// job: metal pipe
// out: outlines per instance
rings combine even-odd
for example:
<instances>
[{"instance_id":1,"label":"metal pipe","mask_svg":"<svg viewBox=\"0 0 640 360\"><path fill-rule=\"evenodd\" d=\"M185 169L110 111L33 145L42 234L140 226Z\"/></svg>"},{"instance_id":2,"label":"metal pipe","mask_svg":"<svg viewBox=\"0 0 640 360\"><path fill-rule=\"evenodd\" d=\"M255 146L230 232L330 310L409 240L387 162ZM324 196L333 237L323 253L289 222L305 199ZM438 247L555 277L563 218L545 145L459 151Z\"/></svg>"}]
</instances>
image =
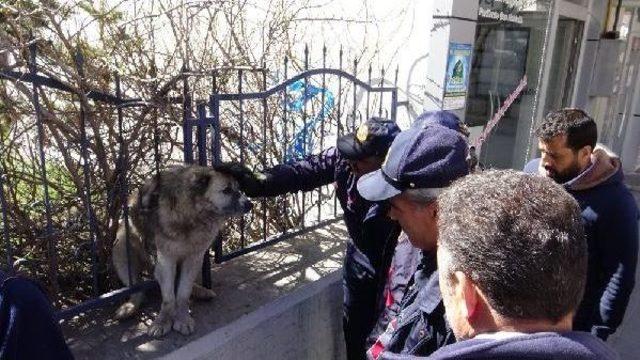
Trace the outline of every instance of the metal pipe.
<instances>
[{"instance_id":1,"label":"metal pipe","mask_svg":"<svg viewBox=\"0 0 640 360\"><path fill-rule=\"evenodd\" d=\"M619 37L618 26L620 15L622 4L622 0L618 0L618 3L616 7L616 11L614 19L613 27L613 31L616 35L616 39L617 38Z\"/></svg>"}]
</instances>

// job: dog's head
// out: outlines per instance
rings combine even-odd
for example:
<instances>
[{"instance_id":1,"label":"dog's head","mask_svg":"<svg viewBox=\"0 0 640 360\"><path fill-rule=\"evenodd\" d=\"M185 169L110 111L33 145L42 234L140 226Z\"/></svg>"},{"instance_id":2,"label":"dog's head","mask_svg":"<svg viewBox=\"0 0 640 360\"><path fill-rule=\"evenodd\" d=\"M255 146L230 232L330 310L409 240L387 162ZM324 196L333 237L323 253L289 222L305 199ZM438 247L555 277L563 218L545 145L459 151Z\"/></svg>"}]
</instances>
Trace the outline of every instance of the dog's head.
<instances>
[{"instance_id":1,"label":"dog's head","mask_svg":"<svg viewBox=\"0 0 640 360\"><path fill-rule=\"evenodd\" d=\"M252 204L246 196L239 190L239 186L236 180L230 176L205 167L192 166L187 168L185 176L188 183L188 191L195 207L203 210L212 212L219 216L229 216L240 215L249 212L252 208Z\"/></svg>"},{"instance_id":2,"label":"dog's head","mask_svg":"<svg viewBox=\"0 0 640 360\"><path fill-rule=\"evenodd\" d=\"M252 204L240 190L237 181L229 175L221 173L209 168L200 166L180 166L165 170L148 180L140 190L138 202L140 210L152 212L159 207L161 203L167 204L170 211L177 211L187 217L194 218L202 216L228 217L246 213L251 210Z\"/></svg>"}]
</instances>

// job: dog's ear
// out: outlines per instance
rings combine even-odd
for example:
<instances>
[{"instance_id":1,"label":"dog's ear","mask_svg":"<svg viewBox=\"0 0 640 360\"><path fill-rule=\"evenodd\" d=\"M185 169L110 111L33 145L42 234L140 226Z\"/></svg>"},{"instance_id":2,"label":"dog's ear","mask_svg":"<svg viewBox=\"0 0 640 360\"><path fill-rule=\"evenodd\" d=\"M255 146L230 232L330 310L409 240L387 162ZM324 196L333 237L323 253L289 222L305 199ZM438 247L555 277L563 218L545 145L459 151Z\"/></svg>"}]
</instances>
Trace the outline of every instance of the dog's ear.
<instances>
[{"instance_id":1,"label":"dog's ear","mask_svg":"<svg viewBox=\"0 0 640 360\"><path fill-rule=\"evenodd\" d=\"M139 198L138 200L140 209L145 210L149 210L154 208L158 206L159 196L159 192L161 181L161 175L157 174L151 178L146 181L142 187L139 192Z\"/></svg>"},{"instance_id":2,"label":"dog's ear","mask_svg":"<svg viewBox=\"0 0 640 360\"><path fill-rule=\"evenodd\" d=\"M191 190L194 195L201 196L205 194L209 186L212 177L209 172L196 172L193 176L191 186Z\"/></svg>"}]
</instances>

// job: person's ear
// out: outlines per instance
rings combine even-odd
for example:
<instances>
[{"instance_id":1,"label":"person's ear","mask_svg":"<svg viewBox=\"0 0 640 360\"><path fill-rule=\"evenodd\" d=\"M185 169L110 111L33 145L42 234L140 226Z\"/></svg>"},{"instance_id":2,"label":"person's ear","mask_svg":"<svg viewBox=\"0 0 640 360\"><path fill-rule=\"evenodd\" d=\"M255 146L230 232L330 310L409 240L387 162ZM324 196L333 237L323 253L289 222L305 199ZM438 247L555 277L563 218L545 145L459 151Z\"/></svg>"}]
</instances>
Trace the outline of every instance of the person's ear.
<instances>
[{"instance_id":1,"label":"person's ear","mask_svg":"<svg viewBox=\"0 0 640 360\"><path fill-rule=\"evenodd\" d=\"M456 296L463 301L461 301L462 306L461 315L465 317L467 321L471 324L474 318L478 315L479 303L479 295L475 285L467 275L462 272L458 271L454 275L456 278Z\"/></svg>"},{"instance_id":2,"label":"person's ear","mask_svg":"<svg viewBox=\"0 0 640 360\"><path fill-rule=\"evenodd\" d=\"M433 201L429 206L433 218L436 219L437 219L438 213L438 203L437 201Z\"/></svg>"},{"instance_id":3,"label":"person's ear","mask_svg":"<svg viewBox=\"0 0 640 360\"><path fill-rule=\"evenodd\" d=\"M586 167L590 162L591 155L593 151L593 150L592 146L588 145L586 145L578 150L578 161L581 166L582 167Z\"/></svg>"}]
</instances>

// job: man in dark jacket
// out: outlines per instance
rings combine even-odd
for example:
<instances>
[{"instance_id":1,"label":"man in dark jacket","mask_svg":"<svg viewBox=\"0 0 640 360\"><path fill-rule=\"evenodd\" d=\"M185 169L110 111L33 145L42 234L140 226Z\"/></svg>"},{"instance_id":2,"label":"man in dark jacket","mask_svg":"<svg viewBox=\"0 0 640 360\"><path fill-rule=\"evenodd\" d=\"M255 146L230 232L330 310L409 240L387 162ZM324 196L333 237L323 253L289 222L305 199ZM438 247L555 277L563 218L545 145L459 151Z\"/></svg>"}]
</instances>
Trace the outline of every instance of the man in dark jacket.
<instances>
[{"instance_id":1,"label":"man in dark jacket","mask_svg":"<svg viewBox=\"0 0 640 360\"><path fill-rule=\"evenodd\" d=\"M589 264L585 294L574 321L575 330L589 331L604 340L617 329L622 320L635 283L635 275L638 252L638 209L632 195L624 185L622 167L619 158L601 145L597 145L597 128L595 123L584 111L576 109L564 109L548 114L536 130L542 157L531 162L525 168L526 172L538 172L560 183L580 204L589 247Z\"/></svg>"},{"instance_id":2,"label":"man in dark jacket","mask_svg":"<svg viewBox=\"0 0 640 360\"><path fill-rule=\"evenodd\" d=\"M249 196L274 196L299 191L307 191L335 182L336 194L344 213L343 217L350 237L345 256L343 276L344 297L343 310L343 325L348 359L365 359L365 339L371 331L382 308L382 291L399 232L399 225L386 216L386 210L383 205L364 200L358 193L356 187L357 181L360 176L380 168L391 143L400 130L394 121L378 118L373 118L360 126L355 134L348 134L338 139L337 148L331 148L316 155L309 156L300 161L279 165L257 174L236 165L223 165L223 171L231 172L238 179L241 189Z\"/></svg>"},{"instance_id":3,"label":"man in dark jacket","mask_svg":"<svg viewBox=\"0 0 640 360\"><path fill-rule=\"evenodd\" d=\"M0 271L0 360L41 359L74 359L66 344L61 330L54 316L52 307L43 290L34 282L26 278L11 276Z\"/></svg>"},{"instance_id":4,"label":"man in dark jacket","mask_svg":"<svg viewBox=\"0 0 640 360\"><path fill-rule=\"evenodd\" d=\"M422 251L422 259L411 279L399 307L399 315L389 323L386 330L368 352L369 357L375 359L387 353L415 355L427 355L454 339L447 326L444 316L444 309L438 285L438 275L435 255L438 232L436 224L437 214L437 204L436 200L438 193L456 179L467 173L467 146L465 138L458 132L438 124L423 124L400 133L393 142L386 160L381 169L362 177L358 183L358 190L364 198L373 201L388 200L390 205L389 217L398 221L411 244Z\"/></svg>"},{"instance_id":5,"label":"man in dark jacket","mask_svg":"<svg viewBox=\"0 0 640 360\"><path fill-rule=\"evenodd\" d=\"M459 342L442 348L427 359L522 359L605 360L617 358L616 354L601 340L589 333L572 331L572 319L582 297L587 277L587 247L578 204L564 189L549 179L508 170L487 172L467 176L446 189L438 198L439 211L438 224L439 233L437 256L441 289L448 320Z\"/></svg>"}]
</instances>

